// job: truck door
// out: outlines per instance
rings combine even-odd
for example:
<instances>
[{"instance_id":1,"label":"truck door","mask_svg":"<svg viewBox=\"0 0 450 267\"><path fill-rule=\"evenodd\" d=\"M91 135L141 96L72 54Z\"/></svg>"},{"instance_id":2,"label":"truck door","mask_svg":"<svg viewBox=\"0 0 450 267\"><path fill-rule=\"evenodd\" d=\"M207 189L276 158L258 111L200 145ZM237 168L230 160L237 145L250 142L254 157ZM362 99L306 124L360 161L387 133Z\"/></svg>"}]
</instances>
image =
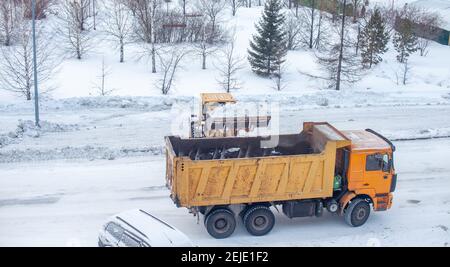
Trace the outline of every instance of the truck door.
<instances>
[{"instance_id":1,"label":"truck door","mask_svg":"<svg viewBox=\"0 0 450 267\"><path fill-rule=\"evenodd\" d=\"M390 163L389 154L385 153L373 153L366 156L365 172L364 181L364 186L370 188L375 189L376 194L386 194L390 192L390 188L392 177L389 165Z\"/></svg>"}]
</instances>

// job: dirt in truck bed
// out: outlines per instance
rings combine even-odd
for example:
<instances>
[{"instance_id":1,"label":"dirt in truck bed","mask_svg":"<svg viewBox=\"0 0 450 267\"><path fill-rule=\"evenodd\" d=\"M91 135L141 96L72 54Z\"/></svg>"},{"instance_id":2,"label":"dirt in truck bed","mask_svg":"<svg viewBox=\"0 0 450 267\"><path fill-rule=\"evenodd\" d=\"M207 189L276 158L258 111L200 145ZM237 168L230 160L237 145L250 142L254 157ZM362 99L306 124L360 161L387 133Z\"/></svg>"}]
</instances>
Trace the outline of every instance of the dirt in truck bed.
<instances>
[{"instance_id":1,"label":"dirt in truck bed","mask_svg":"<svg viewBox=\"0 0 450 267\"><path fill-rule=\"evenodd\" d=\"M206 160L219 159L242 158L247 158L273 156L308 154L317 152L311 146L304 133L296 134L271 136L272 140L277 140L277 146L273 147L265 146L264 142L270 139L263 137L243 137L221 138L189 139L181 139L177 137L169 137L177 156L187 156L192 160Z\"/></svg>"}]
</instances>

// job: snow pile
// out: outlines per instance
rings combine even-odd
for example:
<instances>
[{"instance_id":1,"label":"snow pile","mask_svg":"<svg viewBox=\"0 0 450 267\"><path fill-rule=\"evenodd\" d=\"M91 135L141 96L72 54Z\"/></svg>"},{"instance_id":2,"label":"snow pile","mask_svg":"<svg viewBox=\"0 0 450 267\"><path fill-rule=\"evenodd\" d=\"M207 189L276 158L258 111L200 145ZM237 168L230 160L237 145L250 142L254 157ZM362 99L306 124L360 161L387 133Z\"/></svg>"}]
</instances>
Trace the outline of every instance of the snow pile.
<instances>
[{"instance_id":1,"label":"snow pile","mask_svg":"<svg viewBox=\"0 0 450 267\"><path fill-rule=\"evenodd\" d=\"M183 102L187 102L191 99L188 99L181 97L153 96L154 97L128 97L113 96L109 97L90 97L74 98L64 99L62 103L64 107L70 106L74 109L85 108L131 108L150 111L158 111L170 109L174 103Z\"/></svg>"},{"instance_id":2,"label":"snow pile","mask_svg":"<svg viewBox=\"0 0 450 267\"><path fill-rule=\"evenodd\" d=\"M4 151L0 151L0 163L20 162L27 161L38 161L62 159L85 159L92 160L101 159L114 160L118 158L155 155L159 155L163 154L164 146L135 147L115 149L106 147L96 147L89 145L84 145L86 146L78 147L68 146L60 148L44 149L31 149L21 150L15 149Z\"/></svg>"},{"instance_id":3,"label":"snow pile","mask_svg":"<svg viewBox=\"0 0 450 267\"><path fill-rule=\"evenodd\" d=\"M427 129L422 129L411 131L412 130L397 131L393 133L385 133L385 136L392 141L396 141L417 140L425 139L446 138L450 138L450 127L443 127L445 128Z\"/></svg>"},{"instance_id":4,"label":"snow pile","mask_svg":"<svg viewBox=\"0 0 450 267\"><path fill-rule=\"evenodd\" d=\"M180 103L180 104L192 102L194 98L187 96L150 96L146 97L134 96L105 96L101 97L75 97L59 99L42 99L40 102L40 110L72 110L89 109L110 108L131 109L135 109L147 111L155 111L168 110L176 103ZM5 112L28 111L33 111L33 105L28 101L16 101L15 103L5 102L0 102L0 111Z\"/></svg>"},{"instance_id":5,"label":"snow pile","mask_svg":"<svg viewBox=\"0 0 450 267\"><path fill-rule=\"evenodd\" d=\"M62 132L79 130L79 124L66 124L54 123L46 121L40 121L40 127L36 127L34 122L30 120L19 120L19 123L15 131L12 131L6 134L0 135L0 148L12 143L16 143L25 137L37 138L46 133L47 132Z\"/></svg>"}]
</instances>

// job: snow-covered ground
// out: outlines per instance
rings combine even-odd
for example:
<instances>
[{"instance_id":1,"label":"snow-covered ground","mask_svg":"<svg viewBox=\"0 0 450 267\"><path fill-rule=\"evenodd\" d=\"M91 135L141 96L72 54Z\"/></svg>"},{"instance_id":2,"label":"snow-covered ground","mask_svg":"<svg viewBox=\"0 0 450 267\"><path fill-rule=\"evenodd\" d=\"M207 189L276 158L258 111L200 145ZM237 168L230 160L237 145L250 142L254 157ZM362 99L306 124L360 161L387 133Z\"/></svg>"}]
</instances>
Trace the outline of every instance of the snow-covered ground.
<instances>
[{"instance_id":1,"label":"snow-covered ground","mask_svg":"<svg viewBox=\"0 0 450 267\"><path fill-rule=\"evenodd\" d=\"M164 161L162 157L129 158L112 161L53 161L45 163L30 162L1 165L0 196L0 246L60 246L71 245L96 246L98 229L108 216L121 211L138 207L148 209L156 216L172 224L188 235L199 246L334 246L338 245L353 246L447 246L450 242L450 167L447 156L450 145L450 139L429 140L397 142L396 167L399 177L393 208L388 211L372 213L367 223L360 228L352 228L345 224L342 217L325 215L321 218L310 218L290 219L276 212L276 224L272 232L262 237L249 236L239 221L237 230L231 237L224 240L217 240L210 237L204 228L201 219L198 225L196 219L183 208L176 208L169 197L169 192L164 186Z\"/></svg>"}]
</instances>

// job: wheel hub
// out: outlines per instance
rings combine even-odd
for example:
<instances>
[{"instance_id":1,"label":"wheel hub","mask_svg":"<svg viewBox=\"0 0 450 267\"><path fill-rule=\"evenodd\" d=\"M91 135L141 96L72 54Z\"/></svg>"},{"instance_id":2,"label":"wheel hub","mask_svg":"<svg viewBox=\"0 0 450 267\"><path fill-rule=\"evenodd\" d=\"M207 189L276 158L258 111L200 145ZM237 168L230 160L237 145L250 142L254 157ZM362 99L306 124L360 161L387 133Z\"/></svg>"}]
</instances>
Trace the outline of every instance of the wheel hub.
<instances>
[{"instance_id":1,"label":"wheel hub","mask_svg":"<svg viewBox=\"0 0 450 267\"><path fill-rule=\"evenodd\" d=\"M224 229L227 225L227 223L225 219L218 219L215 223L215 227L220 230Z\"/></svg>"},{"instance_id":2,"label":"wheel hub","mask_svg":"<svg viewBox=\"0 0 450 267\"><path fill-rule=\"evenodd\" d=\"M332 212L336 212L338 209L338 205L334 203L329 206L329 210Z\"/></svg>"},{"instance_id":3,"label":"wheel hub","mask_svg":"<svg viewBox=\"0 0 450 267\"><path fill-rule=\"evenodd\" d=\"M365 217L366 213L366 212L364 208L360 208L357 212L356 214L356 218L359 220L361 220Z\"/></svg>"},{"instance_id":4,"label":"wheel hub","mask_svg":"<svg viewBox=\"0 0 450 267\"><path fill-rule=\"evenodd\" d=\"M267 221L265 217L263 216L259 216L255 218L254 222L255 226L260 227L264 226L265 225Z\"/></svg>"}]
</instances>

